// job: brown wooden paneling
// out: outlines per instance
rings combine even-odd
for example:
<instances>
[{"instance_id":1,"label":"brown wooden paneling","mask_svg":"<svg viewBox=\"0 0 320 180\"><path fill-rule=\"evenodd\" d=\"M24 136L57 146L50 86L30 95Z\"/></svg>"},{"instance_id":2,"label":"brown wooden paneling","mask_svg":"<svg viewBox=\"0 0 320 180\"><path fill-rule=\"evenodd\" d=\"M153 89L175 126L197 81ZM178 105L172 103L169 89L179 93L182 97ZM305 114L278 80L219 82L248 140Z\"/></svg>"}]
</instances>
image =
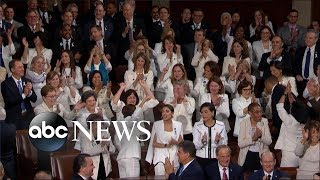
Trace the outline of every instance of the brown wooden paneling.
<instances>
[{"instance_id":1,"label":"brown wooden paneling","mask_svg":"<svg viewBox=\"0 0 320 180\"><path fill-rule=\"evenodd\" d=\"M318 0L312 0L312 17L311 15L312 19L320 19L320 11L319 9L320 5L320 1Z\"/></svg>"}]
</instances>

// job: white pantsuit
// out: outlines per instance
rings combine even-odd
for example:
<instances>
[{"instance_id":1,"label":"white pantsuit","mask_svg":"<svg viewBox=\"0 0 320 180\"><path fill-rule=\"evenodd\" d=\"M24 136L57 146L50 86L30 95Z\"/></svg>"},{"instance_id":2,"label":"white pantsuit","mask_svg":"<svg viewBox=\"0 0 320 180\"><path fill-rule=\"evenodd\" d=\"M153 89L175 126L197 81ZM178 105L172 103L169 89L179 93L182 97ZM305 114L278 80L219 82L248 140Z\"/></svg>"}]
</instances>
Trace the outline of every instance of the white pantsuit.
<instances>
[{"instance_id":1,"label":"white pantsuit","mask_svg":"<svg viewBox=\"0 0 320 180\"><path fill-rule=\"evenodd\" d=\"M12 59L12 56L16 53L16 49L13 43L12 43L10 44L9 44L5 46L2 45L2 56L4 64L5 67L8 74L8 77L12 76L11 75L11 70L9 68L9 63Z\"/></svg>"},{"instance_id":2,"label":"white pantsuit","mask_svg":"<svg viewBox=\"0 0 320 180\"><path fill-rule=\"evenodd\" d=\"M251 104L252 100L252 98L250 97L247 99L246 99L242 96L241 96L232 100L232 107L234 114L235 112L236 117L234 129L233 135L236 137L238 137L240 129L240 123L244 120L249 118L251 116L248 114L244 114L243 111L246 108Z\"/></svg>"},{"instance_id":3,"label":"white pantsuit","mask_svg":"<svg viewBox=\"0 0 320 180\"><path fill-rule=\"evenodd\" d=\"M69 120L74 119L76 116L75 110L69 111L66 110L62 104L58 104L58 103L51 108L48 107L45 102L42 102L42 103L35 107L34 110L35 115L37 115L44 112L53 112L57 114L63 118L66 122Z\"/></svg>"},{"instance_id":4,"label":"white pantsuit","mask_svg":"<svg viewBox=\"0 0 320 180\"><path fill-rule=\"evenodd\" d=\"M226 76L228 75L229 77L229 72L228 67L229 65L233 65L236 70L237 64L236 59L233 57L227 56L223 58L225 59L224 60L222 70L222 76ZM250 58L246 58L243 60L246 60L249 64L250 65L251 65Z\"/></svg>"},{"instance_id":5,"label":"white pantsuit","mask_svg":"<svg viewBox=\"0 0 320 180\"><path fill-rule=\"evenodd\" d=\"M204 67L205 63L209 61L213 61L217 63L218 63L218 58L210 49L207 54L207 57L202 57L202 52L197 52L192 59L191 65L195 68L196 76L197 78L203 76L204 71Z\"/></svg>"},{"instance_id":6,"label":"white pantsuit","mask_svg":"<svg viewBox=\"0 0 320 180\"><path fill-rule=\"evenodd\" d=\"M167 57L167 53L164 53L157 56L157 61L160 71L163 72L163 70L166 66L168 68L168 72L165 74L164 79L164 80L168 79L171 75L173 66L176 64L180 63L183 64L183 60L182 56L178 57L179 56L175 53L173 53L173 55L171 59L168 59Z\"/></svg>"},{"instance_id":7,"label":"white pantsuit","mask_svg":"<svg viewBox=\"0 0 320 180\"><path fill-rule=\"evenodd\" d=\"M166 94L165 97L166 98L173 97L173 86L172 81L169 77L169 79L162 81L158 81L157 86L157 88L164 89ZM192 81L188 80L186 81L188 81L189 89L191 90L193 89L193 85Z\"/></svg>"}]
</instances>

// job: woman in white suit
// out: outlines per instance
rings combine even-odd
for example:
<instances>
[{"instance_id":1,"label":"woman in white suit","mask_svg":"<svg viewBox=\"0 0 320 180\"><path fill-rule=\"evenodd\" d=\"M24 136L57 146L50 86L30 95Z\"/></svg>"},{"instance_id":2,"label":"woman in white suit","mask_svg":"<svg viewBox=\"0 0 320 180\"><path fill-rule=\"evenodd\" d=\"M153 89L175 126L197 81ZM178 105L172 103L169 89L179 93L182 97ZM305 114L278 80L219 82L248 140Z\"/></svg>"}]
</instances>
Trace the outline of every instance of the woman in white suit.
<instances>
[{"instance_id":1,"label":"woman in white suit","mask_svg":"<svg viewBox=\"0 0 320 180\"><path fill-rule=\"evenodd\" d=\"M260 105L257 103L251 103L248 108L248 112L251 116L240 123L240 131L238 139L238 145L240 149L238 160L238 164L243 167L243 171L248 171L252 172L255 170L261 169L260 159L260 155L264 152L269 150L269 146L272 142L271 136L268 124L268 120L262 117L262 111Z\"/></svg>"},{"instance_id":2,"label":"woman in white suit","mask_svg":"<svg viewBox=\"0 0 320 180\"><path fill-rule=\"evenodd\" d=\"M106 178L112 170L111 162L110 157L110 153L114 153L116 149L112 142L109 132L103 131L102 130L101 135L103 140L98 140L97 137L97 121L104 121L104 118L100 115L102 114L91 114L87 117L86 121L91 121L91 129L92 133L91 135L91 139L90 139L82 133L79 134L80 143L81 149L81 153L85 153L91 155L92 160L95 167L93 171L92 179L97 179L107 179ZM105 124L102 124L102 128L105 129ZM89 122L88 122L87 123L88 128L90 124ZM109 139L110 137L110 140L106 140Z\"/></svg>"},{"instance_id":3,"label":"woman in white suit","mask_svg":"<svg viewBox=\"0 0 320 180\"><path fill-rule=\"evenodd\" d=\"M228 141L227 133L223 122L217 121L215 119L215 113L216 113L214 105L208 102L205 103L200 106L202 121L196 122L193 128L193 142L197 150L196 153L198 163L204 168L216 157L215 153L216 149L219 145L226 145Z\"/></svg>"},{"instance_id":4,"label":"woman in white suit","mask_svg":"<svg viewBox=\"0 0 320 180\"><path fill-rule=\"evenodd\" d=\"M125 84L127 85L125 90L132 89L136 90L137 93L140 99L145 99L146 95L144 90L139 83L140 80L144 80L151 91L153 91L153 77L154 79L153 73L150 69L150 63L149 59L145 53L144 52L140 52L134 57L133 58L134 66L133 70L128 70L125 72L124 79Z\"/></svg>"},{"instance_id":5,"label":"woman in white suit","mask_svg":"<svg viewBox=\"0 0 320 180\"><path fill-rule=\"evenodd\" d=\"M16 49L12 40L12 33L14 26L13 28L13 25L11 29L7 29L7 33L6 33L1 36L0 37L0 45L2 48L2 53L1 51L2 56L3 64L6 69L9 78L11 76L11 72L9 68L9 63L12 59L12 56L16 53Z\"/></svg>"},{"instance_id":6,"label":"woman in white suit","mask_svg":"<svg viewBox=\"0 0 320 180\"><path fill-rule=\"evenodd\" d=\"M291 93L290 88L287 86L286 90L280 99L276 107L280 118L282 122L279 136L274 148L281 150L281 154L282 154L280 167L299 167L299 157L295 155L294 150L302 136L302 132L304 125L307 120L309 116L306 106L296 101L291 101L295 98L291 97ZM284 108L284 103L287 95L289 99L291 106L291 113L289 114Z\"/></svg>"},{"instance_id":7,"label":"woman in white suit","mask_svg":"<svg viewBox=\"0 0 320 180\"><path fill-rule=\"evenodd\" d=\"M228 95L224 93L224 87L222 82L220 78L216 76L213 76L209 81L207 85L207 93L200 95L199 106L206 102L212 103L215 107L216 111L216 115L215 116L216 120L223 122L225 126L227 132L229 132L231 128L228 119L229 115L230 117L229 100Z\"/></svg>"},{"instance_id":8,"label":"woman in white suit","mask_svg":"<svg viewBox=\"0 0 320 180\"><path fill-rule=\"evenodd\" d=\"M259 71L258 68L260 62L262 57L262 54L266 53L271 52L272 48L271 44L271 40L273 35L273 33L269 27L268 26L264 26L261 28L260 35L260 39L259 41L255 41L252 43L253 53L252 68L253 66L253 74L258 78L262 77L262 72Z\"/></svg>"},{"instance_id":9,"label":"woman in white suit","mask_svg":"<svg viewBox=\"0 0 320 180\"><path fill-rule=\"evenodd\" d=\"M271 74L277 77L279 84L280 84L286 87L288 86L288 84L289 82L291 87L291 91L297 98L298 94L297 87L295 77L289 76L286 75L286 72L282 71L284 70L284 66L282 62L278 61L271 61L270 64L270 68Z\"/></svg>"},{"instance_id":10,"label":"woman in white suit","mask_svg":"<svg viewBox=\"0 0 320 180\"><path fill-rule=\"evenodd\" d=\"M158 121L154 123L152 128L151 137L146 158L147 162L155 164L155 175L165 175L165 171L164 166L165 158L169 157L170 162L174 162L175 169L178 169L179 165L177 154L177 150L178 150L177 146L183 139L183 131L181 123L173 120L174 112L174 108L170 105L166 104L162 109L162 120ZM162 161L162 164L158 163Z\"/></svg>"},{"instance_id":11,"label":"woman in white suit","mask_svg":"<svg viewBox=\"0 0 320 180\"><path fill-rule=\"evenodd\" d=\"M236 98L232 100L232 109L236 116L235 124L234 129L233 136L238 137L240 129L240 123L244 120L249 118L248 107L252 102L256 102L256 100L253 94L252 93L253 86L250 81L245 80L243 81L241 81L237 89L238 89L238 91L239 97Z\"/></svg>"},{"instance_id":12,"label":"woman in white suit","mask_svg":"<svg viewBox=\"0 0 320 180\"><path fill-rule=\"evenodd\" d=\"M206 62L211 61L218 63L218 58L212 51L213 47L213 43L208 39L206 39L202 42L201 46L201 50L200 53L198 50L197 52L192 59L191 65L195 68L196 76L197 78L203 76L204 70L204 66Z\"/></svg>"},{"instance_id":13,"label":"woman in white suit","mask_svg":"<svg viewBox=\"0 0 320 180\"><path fill-rule=\"evenodd\" d=\"M187 81L183 80L178 80L180 81L174 81L173 86L173 97L169 97L164 100L164 103L172 105L174 108L175 113L174 114L174 120L181 122L183 126L183 129L184 139L192 141L192 116L195 109L195 99L187 95L188 90L188 86Z\"/></svg>"},{"instance_id":14,"label":"woman in white suit","mask_svg":"<svg viewBox=\"0 0 320 180\"><path fill-rule=\"evenodd\" d=\"M171 75L171 71L174 65L179 63L183 64L183 58L181 54L181 51L180 46L177 46L175 40L172 36L167 36L163 38L162 54L161 54L157 56L157 61L159 68L160 72L162 72L165 70L169 73L166 73L163 79L168 79Z\"/></svg>"}]
</instances>

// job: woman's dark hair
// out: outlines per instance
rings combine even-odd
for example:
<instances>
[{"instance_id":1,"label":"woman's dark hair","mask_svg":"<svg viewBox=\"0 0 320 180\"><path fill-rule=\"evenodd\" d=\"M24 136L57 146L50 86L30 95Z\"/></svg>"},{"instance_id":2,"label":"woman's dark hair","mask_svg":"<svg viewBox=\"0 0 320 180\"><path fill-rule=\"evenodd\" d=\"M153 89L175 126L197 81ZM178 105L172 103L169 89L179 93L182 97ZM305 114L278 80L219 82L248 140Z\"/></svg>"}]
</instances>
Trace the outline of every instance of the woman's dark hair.
<instances>
[{"instance_id":1,"label":"woman's dark hair","mask_svg":"<svg viewBox=\"0 0 320 180\"><path fill-rule=\"evenodd\" d=\"M212 103L206 102L202 104L200 108L200 112L201 112L203 108L207 107L212 113L213 111L213 119L215 119L216 114L216 110L214 105Z\"/></svg>"},{"instance_id":2,"label":"woman's dark hair","mask_svg":"<svg viewBox=\"0 0 320 180\"><path fill-rule=\"evenodd\" d=\"M165 104L162 108L167 107L173 114L174 112L174 107L173 106L169 104Z\"/></svg>"},{"instance_id":3,"label":"woman's dark hair","mask_svg":"<svg viewBox=\"0 0 320 180\"><path fill-rule=\"evenodd\" d=\"M82 102L86 102L87 99L91 97L92 97L96 98L94 99L97 100L97 94L94 92L96 91L91 90L83 92L82 97L81 95L81 100Z\"/></svg>"},{"instance_id":4,"label":"woman's dark hair","mask_svg":"<svg viewBox=\"0 0 320 180\"><path fill-rule=\"evenodd\" d=\"M207 85L206 89L207 87L207 92L210 93L210 85L212 82L216 82L220 87L219 94L223 94L224 92L224 86L221 80L218 76L214 76L210 79L209 80L207 84Z\"/></svg>"},{"instance_id":5,"label":"woman's dark hair","mask_svg":"<svg viewBox=\"0 0 320 180\"><path fill-rule=\"evenodd\" d=\"M89 157L87 158L92 157L88 154L83 153L78 155L77 155L74 160L73 163L73 173L79 173L79 172L81 168L81 167L85 167L86 165L86 160L85 158Z\"/></svg>"},{"instance_id":6,"label":"woman's dark hair","mask_svg":"<svg viewBox=\"0 0 320 180\"><path fill-rule=\"evenodd\" d=\"M248 81L245 79L243 81L242 80L238 86L237 91L239 95L242 95L242 90L246 87L250 86L251 89L253 89L253 87L252 83Z\"/></svg>"},{"instance_id":7,"label":"woman's dark hair","mask_svg":"<svg viewBox=\"0 0 320 180\"><path fill-rule=\"evenodd\" d=\"M45 33L41 31L37 31L39 32L35 32L33 35L33 39L32 37L33 40L38 37L39 37L39 38L41 41L43 46L46 47L47 47L47 43L48 41L47 37Z\"/></svg>"},{"instance_id":8,"label":"woman's dark hair","mask_svg":"<svg viewBox=\"0 0 320 180\"><path fill-rule=\"evenodd\" d=\"M271 42L271 38L272 39L274 35L270 27L266 25L264 26L259 27L261 28L257 28L259 32L255 34L259 35L258 36L258 39L261 39L261 34L264 29L266 29L270 32L270 36L271 35L269 39Z\"/></svg>"},{"instance_id":9,"label":"woman's dark hair","mask_svg":"<svg viewBox=\"0 0 320 180\"><path fill-rule=\"evenodd\" d=\"M176 53L177 47L176 48L176 43L175 39L171 36L169 35L168 37L168 35L164 37L162 41L162 48L161 52L164 53L166 52L165 45L165 41L167 40L173 43L173 52Z\"/></svg>"},{"instance_id":10,"label":"woman's dark hair","mask_svg":"<svg viewBox=\"0 0 320 180\"><path fill-rule=\"evenodd\" d=\"M125 118L132 115L136 109L136 106L131 104L129 104L125 105L122 109L122 113L124 117Z\"/></svg>"},{"instance_id":11,"label":"woman's dark hair","mask_svg":"<svg viewBox=\"0 0 320 180\"><path fill-rule=\"evenodd\" d=\"M127 105L127 98L131 95L133 94L136 98L136 104L134 105L138 105L139 101L139 97L136 91L132 89L130 89L126 91L122 94L122 98L121 98L123 102Z\"/></svg>"},{"instance_id":12,"label":"woman's dark hair","mask_svg":"<svg viewBox=\"0 0 320 180\"><path fill-rule=\"evenodd\" d=\"M310 117L309 115L309 111L305 110L307 109L307 106L303 103L298 101L294 101L291 105L291 114L299 123L304 124L308 121L309 121Z\"/></svg>"},{"instance_id":13,"label":"woman's dark hair","mask_svg":"<svg viewBox=\"0 0 320 180\"><path fill-rule=\"evenodd\" d=\"M220 77L221 75L221 71L219 66L218 63L217 63L213 61L209 61L204 64L204 68L207 67L209 67L211 72L213 75L213 76L217 76Z\"/></svg>"},{"instance_id":14,"label":"woman's dark hair","mask_svg":"<svg viewBox=\"0 0 320 180\"><path fill-rule=\"evenodd\" d=\"M74 72L76 69L75 65L75 61L74 56L72 51L68 50L62 50L61 54L60 54L61 56L63 52L64 54L64 52L68 54L70 60L70 64L71 72ZM61 63L60 72L60 74L62 74L62 70L64 70L64 68L65 68L63 63ZM72 73L71 74L72 76Z\"/></svg>"},{"instance_id":15,"label":"woman's dark hair","mask_svg":"<svg viewBox=\"0 0 320 180\"><path fill-rule=\"evenodd\" d=\"M238 23L235 27L234 31L235 35L239 29L242 28L243 30L243 36L242 37L238 37L234 36L236 38L242 38L246 39L246 26L243 24Z\"/></svg>"},{"instance_id":16,"label":"woman's dark hair","mask_svg":"<svg viewBox=\"0 0 320 180\"><path fill-rule=\"evenodd\" d=\"M47 96L49 92L51 92L55 91L55 88L49 84L46 85L41 88L41 96L45 97L46 96Z\"/></svg>"},{"instance_id":17,"label":"woman's dark hair","mask_svg":"<svg viewBox=\"0 0 320 180\"><path fill-rule=\"evenodd\" d=\"M86 118L87 126L90 127L90 122L89 121L95 122L98 121L104 121L103 116L101 114L97 113L92 113L94 114L91 114ZM102 124L104 124L103 122Z\"/></svg>"},{"instance_id":18,"label":"woman's dark hair","mask_svg":"<svg viewBox=\"0 0 320 180\"><path fill-rule=\"evenodd\" d=\"M257 26L255 20L255 16L256 12L258 12L259 11L261 15L262 19L262 24L265 25L267 24L265 23L269 23L265 21L265 14L260 8L259 10L255 10L253 13L253 17L252 15L253 18L252 19L251 26L254 28Z\"/></svg>"},{"instance_id":19,"label":"woman's dark hair","mask_svg":"<svg viewBox=\"0 0 320 180\"><path fill-rule=\"evenodd\" d=\"M47 83L51 80L56 76L58 76L59 80L60 78L59 73L55 71L51 71L47 74L46 81Z\"/></svg>"},{"instance_id":20,"label":"woman's dark hair","mask_svg":"<svg viewBox=\"0 0 320 180\"><path fill-rule=\"evenodd\" d=\"M179 63L178 63L174 65L171 71L172 71L170 78L172 83L177 80L175 79L174 78L174 74L173 76L174 73L173 72L176 67L179 67L182 71L184 74L185 75L183 75L181 80L188 80L187 76L187 72L183 64Z\"/></svg>"},{"instance_id":21,"label":"woman's dark hair","mask_svg":"<svg viewBox=\"0 0 320 180\"><path fill-rule=\"evenodd\" d=\"M90 73L89 78L89 84L92 89L94 88L94 86L92 80L95 74L100 74L101 80L102 82L102 75L100 71L96 70L94 70L94 71Z\"/></svg>"},{"instance_id":22,"label":"woman's dark hair","mask_svg":"<svg viewBox=\"0 0 320 180\"><path fill-rule=\"evenodd\" d=\"M229 55L231 57L236 57L235 54L234 49L233 51L233 47L235 43L239 43L242 48L241 55L242 56L241 59L244 59L249 57L248 45L246 40L243 38L235 38L232 43L231 49Z\"/></svg>"},{"instance_id":23,"label":"woman's dark hair","mask_svg":"<svg viewBox=\"0 0 320 180\"><path fill-rule=\"evenodd\" d=\"M283 63L280 61L271 61L270 63L270 67L272 67L272 66L277 69L280 70L282 70L282 75L289 75L287 71L286 72L286 68L285 68Z\"/></svg>"}]
</instances>

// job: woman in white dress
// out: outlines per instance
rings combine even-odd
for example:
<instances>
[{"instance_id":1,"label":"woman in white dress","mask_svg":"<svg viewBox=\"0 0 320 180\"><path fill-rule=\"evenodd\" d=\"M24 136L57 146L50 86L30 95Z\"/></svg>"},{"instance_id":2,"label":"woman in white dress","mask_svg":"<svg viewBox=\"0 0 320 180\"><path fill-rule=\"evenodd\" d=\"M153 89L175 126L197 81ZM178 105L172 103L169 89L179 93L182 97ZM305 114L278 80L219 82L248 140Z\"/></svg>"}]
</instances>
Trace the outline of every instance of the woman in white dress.
<instances>
[{"instance_id":1,"label":"woman in white dress","mask_svg":"<svg viewBox=\"0 0 320 180\"><path fill-rule=\"evenodd\" d=\"M165 171L163 162L165 162L165 158L169 158L170 162L174 162L175 169L178 169L179 165L177 154L178 147L177 146L183 139L183 131L182 124L179 122L174 120L174 108L170 105L166 104L162 109L162 120L158 121L154 123L152 128L151 137L146 157L146 161L155 165L155 175L165 175Z\"/></svg>"},{"instance_id":2,"label":"woman in white dress","mask_svg":"<svg viewBox=\"0 0 320 180\"><path fill-rule=\"evenodd\" d=\"M110 81L106 86L103 85L102 76L102 75L100 71L94 70L89 76L89 85L91 86L85 86L82 91L84 92L89 90L93 90L96 92L97 96L97 106L103 109L105 113L104 115L109 119L110 119L114 116L110 106L109 104L112 98L111 85Z\"/></svg>"},{"instance_id":3,"label":"woman in white dress","mask_svg":"<svg viewBox=\"0 0 320 180\"><path fill-rule=\"evenodd\" d=\"M12 59L12 56L15 55L16 51L16 49L12 39L12 31L14 30L14 26L13 25L11 29L7 29L6 33L1 36L0 37L1 40L0 45L2 48L2 58L3 62L2 66L5 67L7 73L9 78L11 76L11 72L9 68L9 63Z\"/></svg>"},{"instance_id":4,"label":"woman in white dress","mask_svg":"<svg viewBox=\"0 0 320 180\"><path fill-rule=\"evenodd\" d=\"M259 71L258 68L260 62L262 57L262 54L266 53L271 52L272 49L271 40L273 36L273 33L271 29L267 26L262 26L260 33L260 40L256 41L255 41L252 43L253 53L252 68L253 66L253 73L257 78L261 78L262 76L262 72Z\"/></svg>"},{"instance_id":5,"label":"woman in white dress","mask_svg":"<svg viewBox=\"0 0 320 180\"><path fill-rule=\"evenodd\" d=\"M39 31L35 33L34 32L33 41L36 47L32 48L29 48L29 45L25 37L24 39L23 37L22 41L24 48L23 54L21 59L23 63L23 64L27 64L27 68L30 68L31 62L32 59L36 56L42 56L46 59L44 60L49 62L49 64L50 64L52 57L52 53L53 53L51 49L46 48L46 45L43 43L47 42L47 38L43 32Z\"/></svg>"},{"instance_id":6,"label":"woman in white dress","mask_svg":"<svg viewBox=\"0 0 320 180\"><path fill-rule=\"evenodd\" d=\"M191 65L195 68L196 76L197 78L203 76L204 70L204 66L206 62L211 61L218 63L218 58L212 51L213 47L213 43L208 39L206 39L202 42L201 47L201 51L197 51L197 52L192 59Z\"/></svg>"},{"instance_id":7,"label":"woman in white dress","mask_svg":"<svg viewBox=\"0 0 320 180\"><path fill-rule=\"evenodd\" d=\"M47 84L49 84L54 87L56 92L57 98L56 102L62 104L66 111L71 111L71 106L75 105L81 98L78 92L73 86L67 85L65 84L63 80L61 82L60 79L59 74L55 71L50 71L47 75ZM67 121L67 123L68 127L72 127L72 124ZM74 119L69 119L72 120Z\"/></svg>"},{"instance_id":8,"label":"woman in white dress","mask_svg":"<svg viewBox=\"0 0 320 180\"><path fill-rule=\"evenodd\" d=\"M237 137L239 136L240 126L241 121L242 121L249 118L248 107L252 102L256 102L257 101L254 95L253 93L252 95L253 86L251 82L244 80L245 81L241 81L237 89L238 89L238 91L239 97L236 98L232 100L232 109L236 117L234 129L233 136Z\"/></svg>"},{"instance_id":9,"label":"woman in white dress","mask_svg":"<svg viewBox=\"0 0 320 180\"><path fill-rule=\"evenodd\" d=\"M224 59L222 71L222 76L227 76L228 74L228 69L229 65L233 65L236 69L236 67L239 61L244 60L246 60L250 65L251 63L251 61L249 57L249 54L247 42L243 39L235 39L232 44L232 47L229 56L226 56Z\"/></svg>"},{"instance_id":10,"label":"woman in white dress","mask_svg":"<svg viewBox=\"0 0 320 180\"><path fill-rule=\"evenodd\" d=\"M162 32L161 39L162 40L167 36L173 36L171 37L175 38L175 33L173 29L171 28L164 27ZM163 43L162 41L157 43L156 42L154 49L155 56L157 56L161 54L162 52ZM179 46L181 45L176 45Z\"/></svg>"},{"instance_id":11,"label":"woman in white dress","mask_svg":"<svg viewBox=\"0 0 320 180\"><path fill-rule=\"evenodd\" d=\"M173 95L173 85L172 85L174 81L182 80L186 80L188 83L189 89L191 90L193 89L193 85L192 81L188 80L187 77L187 73L185 68L183 64L177 63L179 64L174 65L172 69L171 77L167 79L164 79L165 76L167 72L168 72L166 68L165 69L161 74L158 81L157 86L157 91L164 91L165 93L165 98L172 97Z\"/></svg>"},{"instance_id":12,"label":"woman in white dress","mask_svg":"<svg viewBox=\"0 0 320 180\"><path fill-rule=\"evenodd\" d=\"M224 123L215 119L215 115L216 111L214 105L208 102L205 103L200 106L202 121L196 122L193 128L193 142L197 150L196 153L197 158L197 162L204 168L216 158L216 153L215 155L216 148L220 145L227 145L228 141L227 133L225 127Z\"/></svg>"},{"instance_id":13,"label":"woman in white dress","mask_svg":"<svg viewBox=\"0 0 320 180\"><path fill-rule=\"evenodd\" d=\"M250 33L250 37L254 36L256 33L256 29L261 26L268 26L273 34L274 34L272 22L268 20L268 18L262 10L256 10L254 13L254 17L252 18L252 22L249 27Z\"/></svg>"},{"instance_id":14,"label":"woman in white dress","mask_svg":"<svg viewBox=\"0 0 320 180\"><path fill-rule=\"evenodd\" d=\"M83 81L81 68L75 65L75 60L72 52L67 50L63 50L61 54L61 59L57 61L56 66L54 70L59 73L59 74L66 82L66 84L71 85L77 89L81 89L83 85Z\"/></svg>"},{"instance_id":15,"label":"woman in white dress","mask_svg":"<svg viewBox=\"0 0 320 180\"><path fill-rule=\"evenodd\" d=\"M278 61L271 61L270 64L270 68L271 74L275 76L278 80L279 84L280 84L286 87L286 85L287 87L289 82L291 86L291 91L297 98L298 94L297 87L295 77L289 76L287 76L285 72L282 70L284 70L284 66L282 62Z\"/></svg>"},{"instance_id":16,"label":"woman in white dress","mask_svg":"<svg viewBox=\"0 0 320 180\"><path fill-rule=\"evenodd\" d=\"M299 167L297 170L297 174L296 178L301 180L308 179L312 179L313 175L314 174L319 172L320 166L320 134L320 122L318 121L309 121L311 122L307 123L303 131L303 136L302 140L298 143L295 149L295 154L300 157L299 163Z\"/></svg>"},{"instance_id":17,"label":"woman in white dress","mask_svg":"<svg viewBox=\"0 0 320 180\"><path fill-rule=\"evenodd\" d=\"M93 174L91 177L94 179L106 179L106 178L112 170L111 160L110 158L110 154L115 152L115 147L112 142L109 132L103 131L101 133L102 138L100 139L106 139L110 138L110 140L98 140L97 137L97 130L98 132L97 123L99 121L105 121L101 114L97 114L93 113L87 117L86 122L88 127L91 124L90 128L92 132L91 135L91 139L90 139L82 133L79 133L80 145L80 147L81 153L85 153L91 155L92 160L95 167L93 170ZM101 126L102 129L106 129L106 126L103 122ZM87 122L87 121L91 121L91 123ZM89 131L89 127L87 130Z\"/></svg>"},{"instance_id":18,"label":"woman in white dress","mask_svg":"<svg viewBox=\"0 0 320 180\"><path fill-rule=\"evenodd\" d=\"M168 79L171 75L171 71L174 65L179 63L183 64L183 58L181 54L181 50L180 46L177 46L175 40L172 36L167 36L162 40L163 44L161 54L157 56L157 61L159 68L160 72L162 72L166 69L168 73L166 73L163 79Z\"/></svg>"},{"instance_id":19,"label":"woman in white dress","mask_svg":"<svg viewBox=\"0 0 320 180\"><path fill-rule=\"evenodd\" d=\"M199 106L206 102L212 103L215 107L216 111L216 115L215 116L216 120L223 122L225 126L226 131L229 132L231 128L228 119L229 115L230 117L229 100L227 93L226 95L225 93L223 84L220 78L216 76L213 76L209 81L207 85L207 92L209 93L205 93L200 95Z\"/></svg>"},{"instance_id":20,"label":"woman in white dress","mask_svg":"<svg viewBox=\"0 0 320 180\"><path fill-rule=\"evenodd\" d=\"M31 102L32 107L35 107L42 103L41 93L40 92L42 87L46 85L46 77L49 72L50 72L51 68L51 66L49 62L45 60L43 56L35 56L32 60L30 68L29 67L26 71L25 77L31 80L33 87L34 91L38 97L36 102L34 103ZM45 67L46 64L46 69Z\"/></svg>"}]
</instances>

